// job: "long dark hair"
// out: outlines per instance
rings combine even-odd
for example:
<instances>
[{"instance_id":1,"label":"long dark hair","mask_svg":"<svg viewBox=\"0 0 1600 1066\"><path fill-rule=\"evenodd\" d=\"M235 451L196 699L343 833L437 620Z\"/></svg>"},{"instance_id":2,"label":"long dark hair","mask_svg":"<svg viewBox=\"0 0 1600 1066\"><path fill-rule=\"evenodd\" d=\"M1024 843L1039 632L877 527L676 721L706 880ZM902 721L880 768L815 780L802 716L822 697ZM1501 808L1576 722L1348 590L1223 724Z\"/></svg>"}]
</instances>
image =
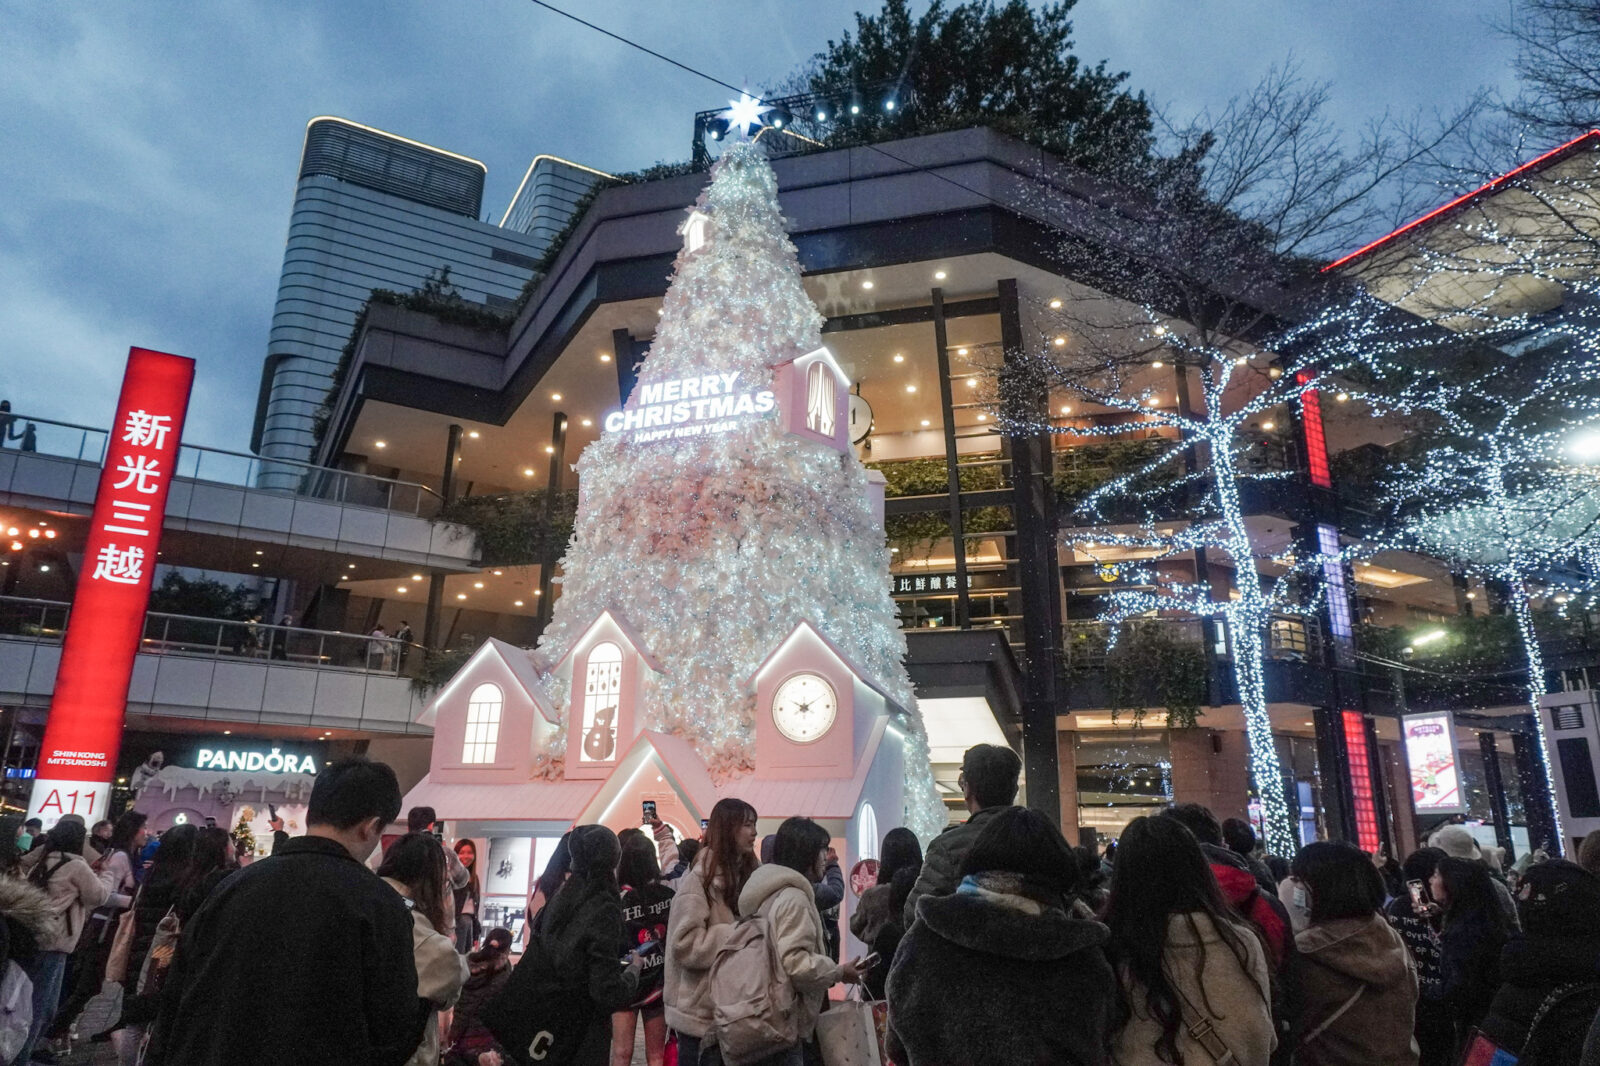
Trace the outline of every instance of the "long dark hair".
<instances>
[{"instance_id":1,"label":"long dark hair","mask_svg":"<svg viewBox=\"0 0 1600 1066\"><path fill-rule=\"evenodd\" d=\"M142 828L146 825L147 815L138 811L125 811L115 823L109 845L109 851L123 851L128 857L132 868L136 870L139 865L138 856L133 853L133 842Z\"/></svg>"},{"instance_id":2,"label":"long dark hair","mask_svg":"<svg viewBox=\"0 0 1600 1066\"><path fill-rule=\"evenodd\" d=\"M44 885L54 871L48 866L53 856L58 854L70 857L81 856L86 840L87 830L82 822L62 819L45 834L43 848L38 861L29 873L28 880L36 885Z\"/></svg>"},{"instance_id":3,"label":"long dark hair","mask_svg":"<svg viewBox=\"0 0 1600 1066\"><path fill-rule=\"evenodd\" d=\"M150 870L146 873L141 889L142 893L176 892L188 879L194 857L199 829L192 824L175 825L164 832L153 856Z\"/></svg>"},{"instance_id":4,"label":"long dark hair","mask_svg":"<svg viewBox=\"0 0 1600 1066\"><path fill-rule=\"evenodd\" d=\"M469 873L469 884L465 890L472 900L477 901L481 898L480 894L481 886L478 872L476 868L476 861L478 850L476 842L470 839L463 839L456 842L454 848L457 858ZM470 847L472 851L472 862L468 863L461 859L461 850L463 846Z\"/></svg>"},{"instance_id":5,"label":"long dark hair","mask_svg":"<svg viewBox=\"0 0 1600 1066\"><path fill-rule=\"evenodd\" d=\"M231 857L229 851L233 843L231 834L220 826L200 827L196 835L192 858L186 875L179 889L179 917L184 920L196 911L205 898L202 892L212 886L206 886L206 880L219 871L228 872L236 867L236 857Z\"/></svg>"},{"instance_id":6,"label":"long dark hair","mask_svg":"<svg viewBox=\"0 0 1600 1066\"><path fill-rule=\"evenodd\" d=\"M549 859L544 870L536 880L536 893L543 894L546 906L551 901L566 879L570 870L570 856L569 843L571 835L570 830L560 838Z\"/></svg>"},{"instance_id":7,"label":"long dark hair","mask_svg":"<svg viewBox=\"0 0 1600 1066\"><path fill-rule=\"evenodd\" d=\"M661 874L655 843L636 829L631 834L625 830L619 837L621 853L617 869L617 877L620 885L633 889L638 889L659 881Z\"/></svg>"},{"instance_id":8,"label":"long dark hair","mask_svg":"<svg viewBox=\"0 0 1600 1066\"><path fill-rule=\"evenodd\" d=\"M704 838L705 844L695 862L703 880L703 889L708 904L712 902L716 879L720 876L723 880L722 895L727 908L736 914L738 898L745 884L759 863L753 851L739 849L736 833L743 825L756 823L758 816L755 808L745 801L730 797L717 801L711 812Z\"/></svg>"},{"instance_id":9,"label":"long dark hair","mask_svg":"<svg viewBox=\"0 0 1600 1066\"><path fill-rule=\"evenodd\" d=\"M1131 821L1120 837L1104 921L1112 931L1106 951L1118 973L1118 1023L1108 1031L1117 1033L1134 1013L1133 995L1142 987L1145 1008L1162 1030L1153 1046L1160 1061L1180 1063L1176 1040L1182 1024L1182 1005L1164 966L1171 917L1183 916L1200 947L1195 976L1208 1013L1218 1018L1202 983L1206 959L1197 917L1205 916L1248 976L1250 956L1247 938L1255 934L1236 923L1195 836L1175 818L1142 816ZM1256 988L1266 1003L1269 990Z\"/></svg>"},{"instance_id":10,"label":"long dark hair","mask_svg":"<svg viewBox=\"0 0 1600 1066\"><path fill-rule=\"evenodd\" d=\"M448 868L442 845L429 833L413 832L401 837L390 846L376 872L380 876L398 881L408 889L415 909L428 919L436 931L442 932L450 927L450 917L444 907L448 877Z\"/></svg>"},{"instance_id":11,"label":"long dark hair","mask_svg":"<svg viewBox=\"0 0 1600 1066\"><path fill-rule=\"evenodd\" d=\"M539 927L541 931L559 930L593 898L598 896L614 903L620 916L621 899L616 870L622 853L617 835L603 825L584 825L573 828L568 839L571 867L570 875L545 909Z\"/></svg>"},{"instance_id":12,"label":"long dark hair","mask_svg":"<svg viewBox=\"0 0 1600 1066\"><path fill-rule=\"evenodd\" d=\"M1447 856L1439 860L1437 869L1448 896L1443 912L1443 929L1454 931L1457 927L1472 928L1504 940L1511 933L1511 921L1495 892L1488 868L1478 861Z\"/></svg>"},{"instance_id":13,"label":"long dark hair","mask_svg":"<svg viewBox=\"0 0 1600 1066\"><path fill-rule=\"evenodd\" d=\"M923 855L920 843L914 832L903 826L892 829L884 836L881 847L877 883L887 885L891 884L897 871L904 868L920 867L923 861Z\"/></svg>"}]
</instances>

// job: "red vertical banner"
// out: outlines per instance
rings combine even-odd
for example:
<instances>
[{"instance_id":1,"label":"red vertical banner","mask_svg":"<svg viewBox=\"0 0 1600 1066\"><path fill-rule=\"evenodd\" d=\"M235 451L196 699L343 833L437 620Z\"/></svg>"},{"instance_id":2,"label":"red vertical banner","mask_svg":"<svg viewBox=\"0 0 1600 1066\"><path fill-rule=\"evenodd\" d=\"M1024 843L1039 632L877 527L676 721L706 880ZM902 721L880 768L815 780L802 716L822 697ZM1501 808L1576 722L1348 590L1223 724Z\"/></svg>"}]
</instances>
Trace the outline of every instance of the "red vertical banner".
<instances>
[{"instance_id":1,"label":"red vertical banner","mask_svg":"<svg viewBox=\"0 0 1600 1066\"><path fill-rule=\"evenodd\" d=\"M1331 488L1331 475L1320 403L1320 395L1313 382L1313 375L1308 371L1297 371L1296 384L1311 386L1302 390L1300 397L1303 428L1305 441L1308 473L1313 484L1326 488Z\"/></svg>"},{"instance_id":2,"label":"red vertical banner","mask_svg":"<svg viewBox=\"0 0 1600 1066\"><path fill-rule=\"evenodd\" d=\"M1347 768L1350 778L1355 823L1359 847L1370 853L1376 853L1382 845L1377 816L1376 803L1373 787L1372 762L1375 755L1369 748L1365 717L1360 711L1343 710L1341 715L1346 744Z\"/></svg>"},{"instance_id":3,"label":"red vertical banner","mask_svg":"<svg viewBox=\"0 0 1600 1066\"><path fill-rule=\"evenodd\" d=\"M135 348L130 353L103 465L30 800L29 815L41 818L47 828L65 814L80 814L90 826L106 814L122 734L133 665L140 644L170 486L173 477L195 369L192 359Z\"/></svg>"}]
</instances>

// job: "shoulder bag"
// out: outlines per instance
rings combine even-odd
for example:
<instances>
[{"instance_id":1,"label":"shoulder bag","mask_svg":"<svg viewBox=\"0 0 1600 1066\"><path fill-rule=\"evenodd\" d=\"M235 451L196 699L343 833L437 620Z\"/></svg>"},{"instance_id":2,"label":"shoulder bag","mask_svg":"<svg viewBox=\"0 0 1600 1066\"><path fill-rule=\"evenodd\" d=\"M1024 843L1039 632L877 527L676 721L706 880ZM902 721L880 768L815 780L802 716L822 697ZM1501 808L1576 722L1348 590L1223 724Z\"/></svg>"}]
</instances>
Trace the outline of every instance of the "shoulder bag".
<instances>
[{"instance_id":1,"label":"shoulder bag","mask_svg":"<svg viewBox=\"0 0 1600 1066\"><path fill-rule=\"evenodd\" d=\"M570 971L565 974L554 956L552 938L541 929L530 936L528 951L522 956L498 994L484 1008L481 1021L517 1066L566 1066L574 1060L597 1012L584 981Z\"/></svg>"}]
</instances>

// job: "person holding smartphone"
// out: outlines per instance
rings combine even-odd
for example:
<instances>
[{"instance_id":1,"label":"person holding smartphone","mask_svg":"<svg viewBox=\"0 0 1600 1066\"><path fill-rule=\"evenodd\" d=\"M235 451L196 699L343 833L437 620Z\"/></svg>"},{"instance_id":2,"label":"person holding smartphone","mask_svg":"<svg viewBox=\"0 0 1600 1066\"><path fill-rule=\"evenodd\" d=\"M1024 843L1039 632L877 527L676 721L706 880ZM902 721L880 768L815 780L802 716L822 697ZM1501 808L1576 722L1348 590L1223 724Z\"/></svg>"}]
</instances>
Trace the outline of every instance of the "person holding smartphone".
<instances>
[{"instance_id":1,"label":"person holding smartphone","mask_svg":"<svg viewBox=\"0 0 1600 1066\"><path fill-rule=\"evenodd\" d=\"M1384 911L1385 919L1401 935L1416 966L1419 982L1414 1032L1421 1053L1420 1066L1453 1066L1455 1034L1449 1007L1443 1002L1442 959L1439 932L1440 907L1433 899L1427 885L1446 853L1442 849L1425 847L1414 852L1400 865L1407 890L1389 901Z\"/></svg>"},{"instance_id":2,"label":"person holding smartphone","mask_svg":"<svg viewBox=\"0 0 1600 1066\"><path fill-rule=\"evenodd\" d=\"M618 864L618 879L622 894L623 932L621 955L624 960L632 953L642 960L636 999L627 1007L612 1013L611 1066L626 1066L632 1059L639 1019L643 1018L647 1066L660 1066L664 1062L667 1034L663 998L666 932L675 889L662 881L655 844L642 830L628 829L619 834L621 857ZM654 815L653 804L647 814Z\"/></svg>"}]
</instances>

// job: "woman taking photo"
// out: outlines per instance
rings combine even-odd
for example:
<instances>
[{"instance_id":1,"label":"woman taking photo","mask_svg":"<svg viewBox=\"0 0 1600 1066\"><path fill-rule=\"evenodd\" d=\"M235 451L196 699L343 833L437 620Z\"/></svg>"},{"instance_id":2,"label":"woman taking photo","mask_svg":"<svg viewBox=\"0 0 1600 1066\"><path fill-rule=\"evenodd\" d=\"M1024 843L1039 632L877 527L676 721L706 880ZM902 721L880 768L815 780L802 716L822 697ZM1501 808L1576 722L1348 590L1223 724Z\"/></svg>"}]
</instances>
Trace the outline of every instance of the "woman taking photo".
<instances>
[{"instance_id":1,"label":"woman taking photo","mask_svg":"<svg viewBox=\"0 0 1600 1066\"><path fill-rule=\"evenodd\" d=\"M885 923L890 920L889 905L895 873L902 868L921 867L923 857L920 842L911 830L900 826L889 831L883 839L880 851L881 856L875 884L862 893L850 921L851 933L864 943L871 945Z\"/></svg>"},{"instance_id":2,"label":"woman taking photo","mask_svg":"<svg viewBox=\"0 0 1600 1066\"><path fill-rule=\"evenodd\" d=\"M1417 1066L1419 1053L1412 1038L1419 985L1404 939L1386 920L1382 911L1386 890L1382 876L1364 851L1347 842L1316 842L1303 847L1292 864L1294 876L1305 886L1309 897L1309 926L1297 934L1301 1004L1301 1035L1295 1062L1308 1066L1366 1066L1378 1062L1400 1066Z\"/></svg>"},{"instance_id":3,"label":"woman taking photo","mask_svg":"<svg viewBox=\"0 0 1600 1066\"><path fill-rule=\"evenodd\" d=\"M454 895L454 919L453 932L458 953L465 955L471 952L478 938L481 894L481 884L476 867L476 845L471 839L464 839L457 842L454 849L458 860L468 873L469 879L466 886L456 891Z\"/></svg>"},{"instance_id":4,"label":"woman taking photo","mask_svg":"<svg viewBox=\"0 0 1600 1066\"><path fill-rule=\"evenodd\" d=\"M681 878L668 921L663 992L666 1024L678 1034L680 1066L698 1066L701 1042L712 1025L713 1015L709 975L718 950L726 943L738 914L739 896L758 864L755 854L757 811L742 800L724 798L712 808L702 846L691 869Z\"/></svg>"},{"instance_id":5,"label":"woman taking photo","mask_svg":"<svg viewBox=\"0 0 1600 1066\"><path fill-rule=\"evenodd\" d=\"M1233 916L1195 836L1177 820L1165 817L1134 818L1119 839L1105 921L1111 932L1106 952L1118 979L1118 1001L1113 1010L1112 1060L1120 1066L1155 1066L1173 1063L1209 1063L1229 1053L1240 1064L1265 1064L1276 1045L1265 951L1254 930Z\"/></svg>"},{"instance_id":6,"label":"woman taking photo","mask_svg":"<svg viewBox=\"0 0 1600 1066\"><path fill-rule=\"evenodd\" d=\"M1487 867L1478 861L1447 856L1440 861L1429 883L1430 894L1443 911L1440 935L1441 967L1441 999L1450 1011L1455 1033L1456 1052L1463 1047L1470 1030L1482 1022L1501 983L1500 957L1513 929L1501 905Z\"/></svg>"},{"instance_id":7,"label":"woman taking photo","mask_svg":"<svg viewBox=\"0 0 1600 1066\"><path fill-rule=\"evenodd\" d=\"M391 845L376 873L407 901L413 924L413 950L418 980L417 997L428 1001L436 1012L451 1008L458 999L468 974L467 963L456 951L453 940L437 930L450 928L446 899L449 889L447 860L443 849L430 833L408 833ZM437 1066L440 1059L440 1028L437 1017L430 1017L421 1043L406 1066Z\"/></svg>"}]
</instances>

